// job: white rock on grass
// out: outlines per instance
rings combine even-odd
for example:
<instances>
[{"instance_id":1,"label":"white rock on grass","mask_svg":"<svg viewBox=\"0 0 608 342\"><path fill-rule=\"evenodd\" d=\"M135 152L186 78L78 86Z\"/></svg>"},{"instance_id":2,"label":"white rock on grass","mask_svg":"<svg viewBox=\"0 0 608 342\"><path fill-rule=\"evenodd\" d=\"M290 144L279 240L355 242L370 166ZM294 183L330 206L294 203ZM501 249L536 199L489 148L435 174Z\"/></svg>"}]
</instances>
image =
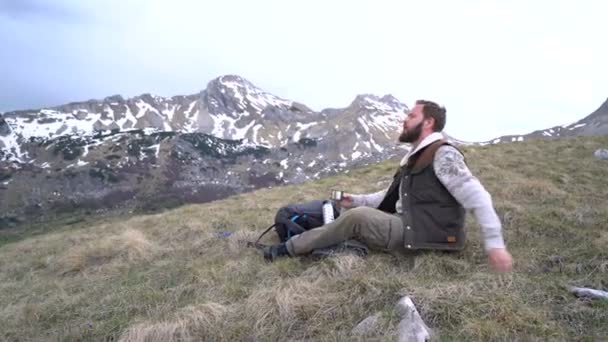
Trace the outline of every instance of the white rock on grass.
<instances>
[{"instance_id":1,"label":"white rock on grass","mask_svg":"<svg viewBox=\"0 0 608 342\"><path fill-rule=\"evenodd\" d=\"M589 288L574 287L570 287L570 291L576 295L578 297L588 298L599 299L604 299L608 300L608 292Z\"/></svg>"},{"instance_id":2,"label":"white rock on grass","mask_svg":"<svg viewBox=\"0 0 608 342\"><path fill-rule=\"evenodd\" d=\"M375 314L366 318L362 321L356 326L351 331L353 335L358 336L366 336L371 335L378 331L380 326L380 321L381 313L379 312Z\"/></svg>"},{"instance_id":3,"label":"white rock on grass","mask_svg":"<svg viewBox=\"0 0 608 342\"><path fill-rule=\"evenodd\" d=\"M402 319L399 325L399 335L398 342L422 342L430 340L432 332L428 326L424 322L418 312L413 302L409 296L405 296L400 299L397 304L397 310Z\"/></svg>"},{"instance_id":4,"label":"white rock on grass","mask_svg":"<svg viewBox=\"0 0 608 342\"><path fill-rule=\"evenodd\" d=\"M432 334L431 329L424 323L413 302L409 296L405 296L400 299L396 305L397 312L401 320L398 327L398 342L421 342L430 341ZM353 328L351 332L353 336L358 337L372 336L378 333L381 329L382 323L381 313L378 312L373 315L366 318Z\"/></svg>"},{"instance_id":5,"label":"white rock on grass","mask_svg":"<svg viewBox=\"0 0 608 342\"><path fill-rule=\"evenodd\" d=\"M599 149L594 152L594 156L599 159L601 159L608 160L608 149Z\"/></svg>"}]
</instances>

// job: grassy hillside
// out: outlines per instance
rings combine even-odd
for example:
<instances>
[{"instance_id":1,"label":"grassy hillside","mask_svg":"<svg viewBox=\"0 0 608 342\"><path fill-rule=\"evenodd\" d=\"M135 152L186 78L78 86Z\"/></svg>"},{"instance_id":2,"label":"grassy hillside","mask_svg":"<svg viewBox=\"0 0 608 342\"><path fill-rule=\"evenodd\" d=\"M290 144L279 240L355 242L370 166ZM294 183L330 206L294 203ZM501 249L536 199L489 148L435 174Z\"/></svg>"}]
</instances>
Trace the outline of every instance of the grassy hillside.
<instances>
[{"instance_id":1,"label":"grassy hillside","mask_svg":"<svg viewBox=\"0 0 608 342\"><path fill-rule=\"evenodd\" d=\"M356 192L372 192L388 185L397 162L391 161L312 183L257 191L202 205L191 205L148 216L91 218L64 226L41 227L44 233L35 235L18 231L1 231L4 243L0 248L0 339L20 341L77 340L168 341L202 340L253 341L302 340L328 341L351 340L350 331L360 320L381 311L382 329L371 338L390 341L399 321L393 306L402 295L412 296L424 320L445 340L503 340L608 338L608 301L581 301L566 291L566 285L608 288L608 161L594 159L593 150L608 146L608 137L534 141L464 149L470 167L493 196L515 264L513 273L500 276L489 271L480 243L478 227L469 215L467 250L459 254L423 253L409 259L397 259L385 254L373 254L365 258L344 255L321 260L289 258L266 264L258 250L245 247L272 221L276 209L287 203L327 197L330 188Z\"/></svg>"}]
</instances>

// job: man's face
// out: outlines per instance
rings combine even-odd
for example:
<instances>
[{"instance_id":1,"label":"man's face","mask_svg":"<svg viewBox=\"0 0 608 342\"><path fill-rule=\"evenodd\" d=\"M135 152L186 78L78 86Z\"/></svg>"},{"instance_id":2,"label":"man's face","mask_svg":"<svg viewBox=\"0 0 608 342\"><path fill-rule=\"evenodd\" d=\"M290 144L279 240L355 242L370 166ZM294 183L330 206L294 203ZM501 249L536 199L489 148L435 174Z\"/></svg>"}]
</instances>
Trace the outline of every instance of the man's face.
<instances>
[{"instance_id":1,"label":"man's face","mask_svg":"<svg viewBox=\"0 0 608 342\"><path fill-rule=\"evenodd\" d=\"M403 130L399 137L399 142L410 143L416 142L419 139L422 132L422 127L424 123L424 117L422 111L423 105L416 105L408 114L403 123Z\"/></svg>"}]
</instances>

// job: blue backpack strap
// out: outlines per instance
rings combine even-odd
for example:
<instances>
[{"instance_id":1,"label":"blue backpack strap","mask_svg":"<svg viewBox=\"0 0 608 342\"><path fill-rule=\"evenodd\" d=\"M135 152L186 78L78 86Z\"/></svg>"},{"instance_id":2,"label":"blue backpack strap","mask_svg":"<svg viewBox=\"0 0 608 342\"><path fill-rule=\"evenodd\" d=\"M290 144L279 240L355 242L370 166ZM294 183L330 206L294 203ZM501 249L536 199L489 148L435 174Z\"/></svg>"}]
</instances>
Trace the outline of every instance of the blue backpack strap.
<instances>
[{"instance_id":1,"label":"blue backpack strap","mask_svg":"<svg viewBox=\"0 0 608 342\"><path fill-rule=\"evenodd\" d=\"M287 239L291 238L292 234L292 233L288 226L287 229ZM291 221L295 223L295 222L300 216L301 215L297 215L293 216L290 220Z\"/></svg>"},{"instance_id":2,"label":"blue backpack strap","mask_svg":"<svg viewBox=\"0 0 608 342\"><path fill-rule=\"evenodd\" d=\"M307 214L303 214L299 215L294 215L290 220L290 221L296 223L294 224L298 225L299 230L303 230L302 229L296 222L297 219L301 218L305 219L307 218ZM289 238L294 234L291 229L290 230L288 225L287 228L287 237ZM304 231L298 231L294 233L302 233Z\"/></svg>"}]
</instances>

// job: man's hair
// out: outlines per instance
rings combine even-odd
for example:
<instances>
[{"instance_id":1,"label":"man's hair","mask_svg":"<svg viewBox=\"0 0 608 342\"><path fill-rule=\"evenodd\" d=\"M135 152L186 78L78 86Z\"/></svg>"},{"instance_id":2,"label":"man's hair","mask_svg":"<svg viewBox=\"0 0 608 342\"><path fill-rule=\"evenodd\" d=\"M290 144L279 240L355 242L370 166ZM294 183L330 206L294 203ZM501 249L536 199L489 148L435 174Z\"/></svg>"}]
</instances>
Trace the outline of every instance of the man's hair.
<instances>
[{"instance_id":1,"label":"man's hair","mask_svg":"<svg viewBox=\"0 0 608 342\"><path fill-rule=\"evenodd\" d=\"M423 105L423 110L422 108L423 115L425 119L430 118L434 118L434 124L433 131L437 132L441 132L444 128L446 123L446 109L442 106L440 106L436 103L431 101L423 100L417 100L415 105Z\"/></svg>"}]
</instances>

